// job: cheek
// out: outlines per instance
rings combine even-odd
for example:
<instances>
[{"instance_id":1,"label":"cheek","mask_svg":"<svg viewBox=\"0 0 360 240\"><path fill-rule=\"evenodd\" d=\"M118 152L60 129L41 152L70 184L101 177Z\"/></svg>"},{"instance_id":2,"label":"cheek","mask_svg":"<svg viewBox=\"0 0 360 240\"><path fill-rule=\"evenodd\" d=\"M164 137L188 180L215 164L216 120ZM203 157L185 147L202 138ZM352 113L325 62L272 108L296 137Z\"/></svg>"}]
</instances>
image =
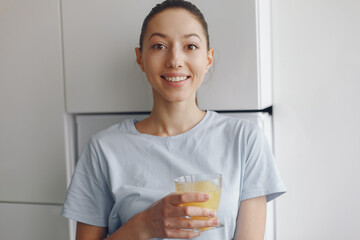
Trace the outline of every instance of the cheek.
<instances>
[{"instance_id":1,"label":"cheek","mask_svg":"<svg viewBox=\"0 0 360 240\"><path fill-rule=\"evenodd\" d=\"M207 59L203 59L205 58L202 56L194 56L194 57L190 59L190 65L192 69L193 72L197 74L195 75L203 75L205 74L207 69L206 70L207 64Z\"/></svg>"},{"instance_id":2,"label":"cheek","mask_svg":"<svg viewBox=\"0 0 360 240\"><path fill-rule=\"evenodd\" d=\"M160 66L160 61L156 57L152 56L145 58L145 62L144 66L146 75L151 75L157 71L159 70Z\"/></svg>"}]
</instances>

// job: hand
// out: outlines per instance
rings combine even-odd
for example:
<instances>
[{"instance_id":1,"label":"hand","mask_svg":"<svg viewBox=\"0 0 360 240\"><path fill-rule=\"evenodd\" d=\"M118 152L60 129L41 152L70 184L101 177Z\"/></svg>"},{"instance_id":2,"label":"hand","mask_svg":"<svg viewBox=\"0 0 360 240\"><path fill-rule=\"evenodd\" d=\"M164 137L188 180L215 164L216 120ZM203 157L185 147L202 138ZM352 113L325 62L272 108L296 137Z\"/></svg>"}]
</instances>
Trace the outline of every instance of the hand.
<instances>
[{"instance_id":1,"label":"hand","mask_svg":"<svg viewBox=\"0 0 360 240\"><path fill-rule=\"evenodd\" d=\"M195 202L203 202L209 200L209 195L205 193L199 193L190 192L186 193L175 193L168 195L155 203L141 214L143 214L145 231L148 233L149 238L194 238L200 236L200 232L180 230L183 229L194 229L218 226L220 221L215 217L215 213L213 210L209 209L192 206L180 206L184 203ZM209 218L210 219L188 219L183 217L185 216L197 216Z\"/></svg>"}]
</instances>

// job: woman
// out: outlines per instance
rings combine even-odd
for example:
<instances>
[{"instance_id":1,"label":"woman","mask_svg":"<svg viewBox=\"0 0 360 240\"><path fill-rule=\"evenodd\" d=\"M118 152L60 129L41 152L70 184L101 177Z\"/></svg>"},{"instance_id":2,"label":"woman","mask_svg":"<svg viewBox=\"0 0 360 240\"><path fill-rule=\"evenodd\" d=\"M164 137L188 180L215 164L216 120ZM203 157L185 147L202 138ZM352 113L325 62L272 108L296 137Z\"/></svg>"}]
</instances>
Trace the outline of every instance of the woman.
<instances>
[{"instance_id":1,"label":"woman","mask_svg":"<svg viewBox=\"0 0 360 240\"><path fill-rule=\"evenodd\" d=\"M164 238L233 239L263 239L265 227L266 203L283 193L285 189L275 167L270 149L261 131L247 121L225 117L214 112L200 110L196 103L196 91L201 84L206 73L213 63L214 50L210 48L206 21L200 11L189 2L178 0L168 0L158 5L152 10L144 21L140 38L140 46L136 50L137 63L145 74L153 90L154 107L149 117L141 121L129 119L93 136L80 157L70 186L62 214L77 221L77 239L145 239ZM204 193L191 193L173 194L173 178L199 172L220 172L223 176L223 191L220 205L217 215L211 210L198 207L181 207L180 203L206 201L210 197ZM225 227L201 233L183 230L217 226L221 220ZM203 216L204 220L183 218L182 216Z\"/></svg>"}]
</instances>

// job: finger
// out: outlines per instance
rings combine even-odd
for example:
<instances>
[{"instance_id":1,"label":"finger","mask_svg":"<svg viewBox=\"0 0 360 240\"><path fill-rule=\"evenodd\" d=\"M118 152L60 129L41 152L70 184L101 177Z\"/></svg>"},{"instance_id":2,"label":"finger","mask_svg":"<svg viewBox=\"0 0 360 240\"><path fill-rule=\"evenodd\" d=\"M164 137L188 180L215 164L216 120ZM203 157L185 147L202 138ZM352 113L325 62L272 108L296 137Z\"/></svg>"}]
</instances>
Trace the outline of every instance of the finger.
<instances>
[{"instance_id":1,"label":"finger","mask_svg":"<svg viewBox=\"0 0 360 240\"><path fill-rule=\"evenodd\" d=\"M204 208L193 206L183 206L179 207L175 207L172 213L172 216L197 216L210 218L215 217L216 214L214 210L206 208Z\"/></svg>"},{"instance_id":2,"label":"finger","mask_svg":"<svg viewBox=\"0 0 360 240\"><path fill-rule=\"evenodd\" d=\"M212 209L205 208L194 206L178 206L170 205L168 206L162 210L162 214L164 218L173 217L193 216L212 218L216 216L216 212Z\"/></svg>"},{"instance_id":3,"label":"finger","mask_svg":"<svg viewBox=\"0 0 360 240\"><path fill-rule=\"evenodd\" d=\"M177 218L170 218L166 220L166 228L171 229L198 229L211 227L215 227L219 225L219 221L218 218L200 219L195 219Z\"/></svg>"},{"instance_id":4,"label":"finger","mask_svg":"<svg viewBox=\"0 0 360 240\"><path fill-rule=\"evenodd\" d=\"M169 238L173 238L190 239L195 238L201 235L201 232L190 231L175 229L167 229L165 233L167 235L164 237Z\"/></svg>"},{"instance_id":5,"label":"finger","mask_svg":"<svg viewBox=\"0 0 360 240\"><path fill-rule=\"evenodd\" d=\"M187 192L185 193L180 193L169 195L168 196L170 199L170 203L174 205L177 205L182 203L197 202L203 202L209 200L209 196L207 193L197 192Z\"/></svg>"}]
</instances>

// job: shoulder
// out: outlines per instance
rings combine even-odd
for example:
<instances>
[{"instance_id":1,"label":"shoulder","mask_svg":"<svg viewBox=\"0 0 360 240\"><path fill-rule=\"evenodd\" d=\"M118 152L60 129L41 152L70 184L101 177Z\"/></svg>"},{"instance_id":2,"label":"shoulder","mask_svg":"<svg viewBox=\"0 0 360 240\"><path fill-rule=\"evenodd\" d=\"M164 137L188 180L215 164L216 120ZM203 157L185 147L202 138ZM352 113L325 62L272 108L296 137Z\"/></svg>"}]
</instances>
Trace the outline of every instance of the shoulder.
<instances>
[{"instance_id":1,"label":"shoulder","mask_svg":"<svg viewBox=\"0 0 360 240\"><path fill-rule=\"evenodd\" d=\"M221 142L228 144L235 144L244 146L247 141L249 129L248 130L250 124L249 120L241 118L236 116L226 115L226 113L218 113L210 110L206 125L207 126L203 128L201 132L203 139L206 135L206 138L210 138L214 141Z\"/></svg>"},{"instance_id":2,"label":"shoulder","mask_svg":"<svg viewBox=\"0 0 360 240\"><path fill-rule=\"evenodd\" d=\"M92 136L90 140L90 144L97 145L101 144L99 145L114 143L128 139L130 137L135 134L135 132L132 127L134 124L134 119L130 118L124 120L105 129L98 132Z\"/></svg>"},{"instance_id":3,"label":"shoulder","mask_svg":"<svg viewBox=\"0 0 360 240\"><path fill-rule=\"evenodd\" d=\"M206 130L213 130L217 132L221 133L229 137L234 137L242 140L244 144L247 144L255 141L264 140L264 132L257 123L251 121L240 116L236 116L226 115L226 113L219 113L212 111L211 112Z\"/></svg>"},{"instance_id":4,"label":"shoulder","mask_svg":"<svg viewBox=\"0 0 360 240\"><path fill-rule=\"evenodd\" d=\"M240 117L237 117L226 115L226 113L221 113L221 114L214 111L209 111L210 115L209 120L209 125L211 126L220 128L225 129L232 129L233 131L240 130L242 131L250 127L251 128L256 127L256 125L252 123L248 120Z\"/></svg>"}]
</instances>

